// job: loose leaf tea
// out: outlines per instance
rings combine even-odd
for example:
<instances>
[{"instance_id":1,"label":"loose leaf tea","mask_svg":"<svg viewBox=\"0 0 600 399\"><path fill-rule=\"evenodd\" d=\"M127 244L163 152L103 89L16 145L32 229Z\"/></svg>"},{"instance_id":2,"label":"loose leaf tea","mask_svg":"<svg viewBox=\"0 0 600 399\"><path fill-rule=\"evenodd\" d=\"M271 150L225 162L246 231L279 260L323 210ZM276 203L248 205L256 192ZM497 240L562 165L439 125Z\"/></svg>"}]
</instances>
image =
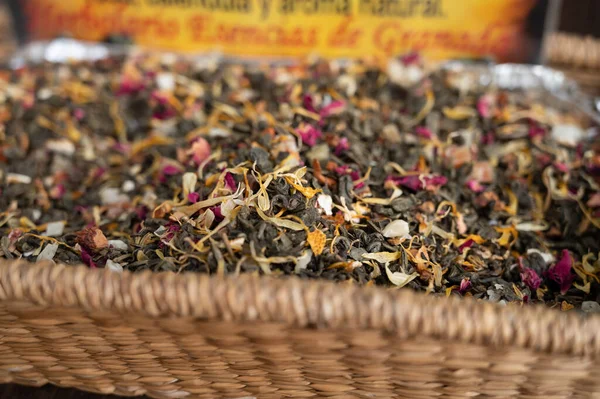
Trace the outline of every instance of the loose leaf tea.
<instances>
[{"instance_id":1,"label":"loose leaf tea","mask_svg":"<svg viewBox=\"0 0 600 399\"><path fill-rule=\"evenodd\" d=\"M5 71L0 75L0 255L7 259L48 260L113 270L191 271L218 275L246 273L288 275L417 290L433 294L471 296L492 301L529 303L540 302L563 309L598 310L600 274L600 144L586 120L541 92L482 87L470 74L440 70L428 73L417 56L391 60L389 73L369 63L308 62L294 66L220 65L149 54L65 64L46 64Z\"/></svg>"}]
</instances>

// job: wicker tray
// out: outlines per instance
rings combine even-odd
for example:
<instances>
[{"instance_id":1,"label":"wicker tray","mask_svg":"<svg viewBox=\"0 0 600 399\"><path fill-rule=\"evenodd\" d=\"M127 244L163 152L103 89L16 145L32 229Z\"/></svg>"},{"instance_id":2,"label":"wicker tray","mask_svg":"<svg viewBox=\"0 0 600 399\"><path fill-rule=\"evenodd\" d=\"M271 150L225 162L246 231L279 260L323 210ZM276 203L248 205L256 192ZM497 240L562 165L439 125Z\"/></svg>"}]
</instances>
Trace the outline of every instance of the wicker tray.
<instances>
[{"instance_id":1,"label":"wicker tray","mask_svg":"<svg viewBox=\"0 0 600 399\"><path fill-rule=\"evenodd\" d=\"M354 287L322 282L305 282L300 280L243 277L222 279L195 274L112 273L80 267L0 261L0 381L32 385L53 384L96 392L131 396L145 394L155 398L322 397L402 397L406 398L455 397L591 398L600 395L600 317L587 318L537 307L501 306L469 300L439 299L402 290Z\"/></svg>"},{"instance_id":2,"label":"wicker tray","mask_svg":"<svg viewBox=\"0 0 600 399\"><path fill-rule=\"evenodd\" d=\"M145 394L157 398L323 397L406 398L453 397L600 398L600 316L585 317L534 306L498 305L454 298L441 299L405 290L357 287L323 282L243 276L227 279L196 274L150 273L120 273L47 263L34 264L17 260L0 262L0 381L38 386L47 383L101 393L113 393L128 396ZM540 66L508 65L469 65L450 63L446 68L467 68L479 82L507 87L539 87L598 121L589 101L560 73ZM30 47L13 60L16 66L32 59L58 60L83 53L91 58L106 56L106 47L63 42Z\"/></svg>"}]
</instances>

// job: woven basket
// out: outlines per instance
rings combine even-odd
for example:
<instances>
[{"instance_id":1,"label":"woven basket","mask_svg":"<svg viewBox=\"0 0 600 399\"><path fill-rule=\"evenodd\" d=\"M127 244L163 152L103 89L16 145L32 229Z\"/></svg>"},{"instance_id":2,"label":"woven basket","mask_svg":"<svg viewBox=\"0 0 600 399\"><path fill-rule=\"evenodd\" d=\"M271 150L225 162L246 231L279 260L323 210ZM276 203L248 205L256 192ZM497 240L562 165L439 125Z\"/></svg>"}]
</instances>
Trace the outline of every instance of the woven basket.
<instances>
[{"instance_id":1,"label":"woven basket","mask_svg":"<svg viewBox=\"0 0 600 399\"><path fill-rule=\"evenodd\" d=\"M408 398L453 397L591 398L600 396L600 318L580 316L532 306L501 306L457 298L439 299L405 290L389 290L311 281L251 277L219 278L196 274L150 273L119 273L46 263L32 264L21 261L0 261L0 381L39 386L48 383L90 391L131 396L145 394L157 398L321 397Z\"/></svg>"},{"instance_id":2,"label":"woven basket","mask_svg":"<svg viewBox=\"0 0 600 399\"><path fill-rule=\"evenodd\" d=\"M563 33L556 33L549 36L546 48L546 58L549 65L566 73L569 78L576 80L583 89L595 95L600 95L600 39L596 39L590 36L584 37L576 35Z\"/></svg>"}]
</instances>

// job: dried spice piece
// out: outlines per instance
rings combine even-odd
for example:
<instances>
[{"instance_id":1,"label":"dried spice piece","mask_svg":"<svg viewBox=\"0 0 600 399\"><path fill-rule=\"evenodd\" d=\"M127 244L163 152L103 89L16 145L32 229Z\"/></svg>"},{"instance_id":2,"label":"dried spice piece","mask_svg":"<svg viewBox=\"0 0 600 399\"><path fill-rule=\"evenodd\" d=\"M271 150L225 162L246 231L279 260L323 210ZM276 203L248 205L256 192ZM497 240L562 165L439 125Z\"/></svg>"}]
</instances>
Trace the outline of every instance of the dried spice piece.
<instances>
[{"instance_id":1,"label":"dried spice piece","mask_svg":"<svg viewBox=\"0 0 600 399\"><path fill-rule=\"evenodd\" d=\"M314 255L321 255L325 247L326 239L326 235L320 230L316 229L316 230L307 233L307 241Z\"/></svg>"},{"instance_id":2,"label":"dried spice piece","mask_svg":"<svg viewBox=\"0 0 600 399\"><path fill-rule=\"evenodd\" d=\"M113 270L189 271L219 275L253 273L323 279L417 290L434 295L462 295L495 302L544 303L555 308L595 311L600 295L600 148L596 126L561 102L555 104L545 92L480 87L468 74L445 70L427 71L417 53L391 59L385 70L361 61L343 63L318 60L287 66L213 64L151 54L139 54L87 62L30 66L0 74L0 257L44 260Z\"/></svg>"}]
</instances>

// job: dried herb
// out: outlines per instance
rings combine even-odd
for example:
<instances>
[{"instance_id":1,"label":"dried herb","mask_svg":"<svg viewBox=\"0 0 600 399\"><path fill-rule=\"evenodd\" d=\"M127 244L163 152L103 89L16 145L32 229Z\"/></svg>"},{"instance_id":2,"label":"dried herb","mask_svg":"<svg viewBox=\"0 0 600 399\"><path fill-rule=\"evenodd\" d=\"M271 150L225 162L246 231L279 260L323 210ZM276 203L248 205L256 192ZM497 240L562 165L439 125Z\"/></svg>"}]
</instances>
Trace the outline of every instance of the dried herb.
<instances>
[{"instance_id":1,"label":"dried herb","mask_svg":"<svg viewBox=\"0 0 600 399\"><path fill-rule=\"evenodd\" d=\"M482 88L467 74L439 70L427 74L418 58L392 60L387 72L365 62L345 64L321 61L291 66L242 66L191 62L184 59L139 54L128 58L109 58L92 63L44 64L0 73L0 257L44 260L120 270L189 271L214 274L261 273L410 288L438 295L462 295L494 301L527 303L540 302L562 309L598 310L600 271L600 147L595 128L563 104L553 104L543 92Z\"/></svg>"}]
</instances>

